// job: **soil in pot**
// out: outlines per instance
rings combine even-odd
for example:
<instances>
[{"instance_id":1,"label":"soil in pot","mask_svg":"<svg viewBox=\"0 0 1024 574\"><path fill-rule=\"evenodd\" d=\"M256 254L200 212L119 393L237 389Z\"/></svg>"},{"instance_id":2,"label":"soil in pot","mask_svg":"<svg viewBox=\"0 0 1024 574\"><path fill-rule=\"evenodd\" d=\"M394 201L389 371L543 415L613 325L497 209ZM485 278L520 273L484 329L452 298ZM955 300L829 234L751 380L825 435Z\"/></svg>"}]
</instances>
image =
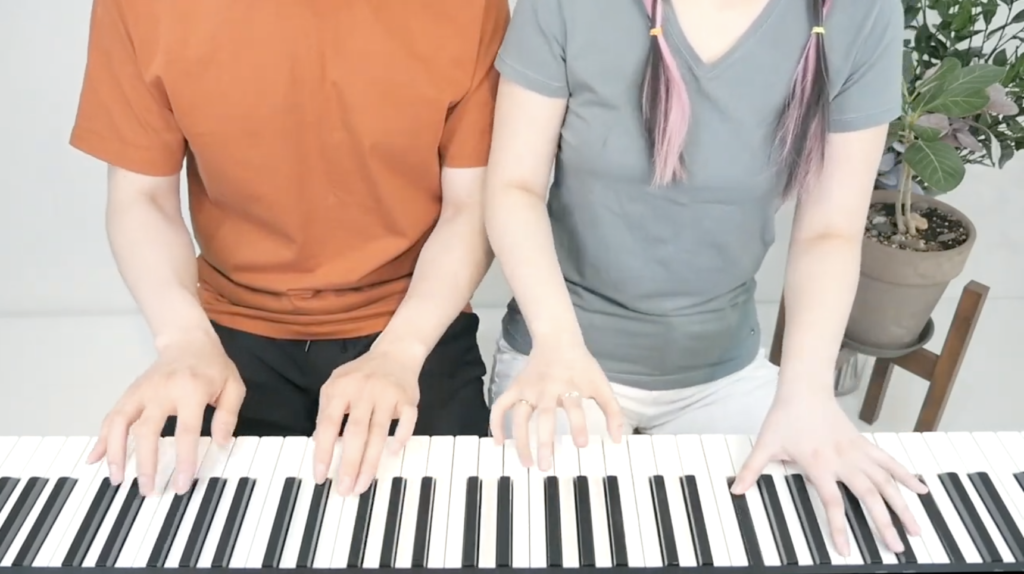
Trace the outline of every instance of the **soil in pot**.
<instances>
[{"instance_id":1,"label":"soil in pot","mask_svg":"<svg viewBox=\"0 0 1024 574\"><path fill-rule=\"evenodd\" d=\"M918 232L916 236L907 236L899 233L895 215L895 205L891 203L873 203L870 208L865 228L865 237L880 244L897 249L922 252L938 252L954 249L966 243L969 237L967 226L957 218L935 207L918 204L912 207L912 213L918 217ZM925 228L921 228L921 221L925 222Z\"/></svg>"}]
</instances>

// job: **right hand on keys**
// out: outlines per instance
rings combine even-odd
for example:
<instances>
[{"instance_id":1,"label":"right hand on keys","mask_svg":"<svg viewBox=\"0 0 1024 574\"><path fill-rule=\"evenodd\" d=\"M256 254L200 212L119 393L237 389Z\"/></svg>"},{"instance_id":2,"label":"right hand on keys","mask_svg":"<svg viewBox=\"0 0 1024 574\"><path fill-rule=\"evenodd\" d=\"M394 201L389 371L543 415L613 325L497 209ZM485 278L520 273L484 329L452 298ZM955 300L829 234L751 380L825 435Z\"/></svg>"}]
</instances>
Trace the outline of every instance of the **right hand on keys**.
<instances>
[{"instance_id":1,"label":"right hand on keys","mask_svg":"<svg viewBox=\"0 0 1024 574\"><path fill-rule=\"evenodd\" d=\"M538 468L545 471L551 469L556 425L556 411L559 407L565 411L576 447L585 447L588 439L588 433L582 400L593 399L604 413L610 438L617 443L621 439L623 416L608 381L599 365L583 344L579 343L566 348L547 348L535 346L528 359L527 365L505 392L499 396L492 407L490 424L493 437L498 442L504 441L504 422L506 414L511 411L513 418L513 435L520 458L525 467L533 464L530 448L530 422L533 414L537 414L537 448Z\"/></svg>"},{"instance_id":2,"label":"right hand on keys","mask_svg":"<svg viewBox=\"0 0 1024 574\"><path fill-rule=\"evenodd\" d=\"M163 347L154 363L131 385L104 420L99 437L88 458L90 465L106 457L111 481L118 485L123 479L129 431L134 435L134 445L140 491L144 496L152 493L158 458L158 442L168 417L176 416L175 444L176 448L175 474L171 484L174 492L183 493L188 490L196 471L198 443L207 404L216 407L211 430L213 439L224 445L231 439L245 392L245 387L234 364L225 353L217 337L210 335L177 342Z\"/></svg>"}]
</instances>

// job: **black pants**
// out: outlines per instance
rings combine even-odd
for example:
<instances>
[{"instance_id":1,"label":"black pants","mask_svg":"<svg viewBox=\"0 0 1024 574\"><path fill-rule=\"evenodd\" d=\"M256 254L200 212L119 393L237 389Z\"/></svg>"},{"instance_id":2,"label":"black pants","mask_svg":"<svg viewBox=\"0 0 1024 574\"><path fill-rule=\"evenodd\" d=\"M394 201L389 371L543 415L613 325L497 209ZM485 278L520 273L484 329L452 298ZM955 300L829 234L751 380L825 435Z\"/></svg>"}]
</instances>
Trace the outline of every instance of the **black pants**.
<instances>
[{"instance_id":1,"label":"black pants","mask_svg":"<svg viewBox=\"0 0 1024 574\"><path fill-rule=\"evenodd\" d=\"M377 335L352 339L313 341L276 340L213 324L227 354L234 361L246 386L246 394L235 431L235 436L311 436L314 431L321 387L336 368L366 354ZM419 380L420 398L415 435L467 435L484 436L488 434L489 411L483 397L483 380L486 370L477 344L478 316L463 312L452 324L425 361ZM204 436L209 436L213 409L207 408L202 431ZM173 436L176 418L170 417L164 429L164 436Z\"/></svg>"}]
</instances>

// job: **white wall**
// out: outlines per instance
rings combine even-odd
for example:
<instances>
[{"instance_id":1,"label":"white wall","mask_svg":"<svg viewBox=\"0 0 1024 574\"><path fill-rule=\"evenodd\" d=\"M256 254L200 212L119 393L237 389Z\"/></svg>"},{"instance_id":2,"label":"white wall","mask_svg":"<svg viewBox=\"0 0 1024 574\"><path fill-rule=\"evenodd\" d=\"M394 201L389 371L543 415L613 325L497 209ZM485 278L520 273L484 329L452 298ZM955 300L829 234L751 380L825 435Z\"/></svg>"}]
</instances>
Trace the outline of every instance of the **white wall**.
<instances>
[{"instance_id":1,"label":"white wall","mask_svg":"<svg viewBox=\"0 0 1024 574\"><path fill-rule=\"evenodd\" d=\"M15 0L0 3L0 194L0 322L9 327L0 338L0 378L14 375L3 366L18 364L17 376L22 382L50 385L40 370L23 360L27 342L16 325L43 325L34 318L108 317L134 314L134 305L118 276L107 248L103 223L105 166L72 150L66 143L73 120L84 66L90 1L42 2ZM979 329L987 338L1020 337L1016 327L1023 318L998 311L992 301L1024 301L1021 249L1024 245L1024 159L1019 159L1003 171L972 170L963 187L947 198L975 220L980 236L965 275L947 293L947 298L955 298L966 279L976 279L992 286L990 305ZM790 210L780 213L778 241L759 275L758 300L767 304L779 301ZM499 271L494 268L474 299L478 308L502 307L510 294ZM133 354L132 365L140 361L136 355L148 346L143 329L124 352ZM993 373L993 360L1006 361L996 370L1009 375L1014 367L1009 356L995 358L987 354L985 373ZM973 378L970 366L966 364L960 380ZM2 380L0 396L16 381Z\"/></svg>"}]
</instances>

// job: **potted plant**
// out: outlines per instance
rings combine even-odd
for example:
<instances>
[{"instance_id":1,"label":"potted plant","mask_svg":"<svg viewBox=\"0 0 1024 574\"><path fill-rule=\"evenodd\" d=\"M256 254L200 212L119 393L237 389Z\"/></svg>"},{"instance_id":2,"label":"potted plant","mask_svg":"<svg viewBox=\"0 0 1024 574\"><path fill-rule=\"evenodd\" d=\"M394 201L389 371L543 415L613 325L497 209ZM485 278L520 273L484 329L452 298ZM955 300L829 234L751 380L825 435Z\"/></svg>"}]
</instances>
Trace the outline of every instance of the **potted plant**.
<instances>
[{"instance_id":1,"label":"potted plant","mask_svg":"<svg viewBox=\"0 0 1024 574\"><path fill-rule=\"evenodd\" d=\"M846 334L848 342L877 356L897 356L922 344L928 321L948 284L962 272L978 232L968 216L937 198L961 185L968 164L1002 168L1024 144L1021 109L1024 105L1024 59L1019 58L1024 34L1024 0L904 0L908 34L904 62L904 105L902 115L890 124L890 135L880 167L874 198L866 219L861 278Z\"/></svg>"}]
</instances>

